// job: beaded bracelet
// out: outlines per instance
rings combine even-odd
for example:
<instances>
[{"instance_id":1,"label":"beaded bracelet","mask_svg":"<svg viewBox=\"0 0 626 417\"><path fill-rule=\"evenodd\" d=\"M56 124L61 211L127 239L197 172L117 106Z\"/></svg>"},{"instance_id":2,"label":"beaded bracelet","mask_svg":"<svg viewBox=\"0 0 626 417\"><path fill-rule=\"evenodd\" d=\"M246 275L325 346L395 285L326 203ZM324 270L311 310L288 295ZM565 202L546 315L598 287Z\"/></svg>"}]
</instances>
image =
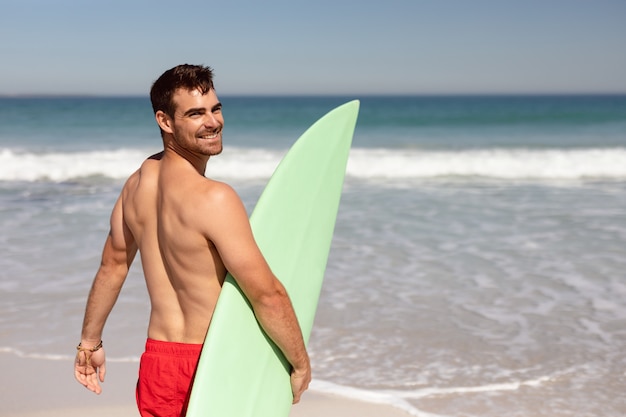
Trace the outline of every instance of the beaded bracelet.
<instances>
[{"instance_id":1,"label":"beaded bracelet","mask_svg":"<svg viewBox=\"0 0 626 417\"><path fill-rule=\"evenodd\" d=\"M97 345L91 348L88 348L82 347L82 342L78 344L78 345L76 348L79 352L83 352L88 351L93 353L99 350L103 347L103 341L101 340Z\"/></svg>"}]
</instances>

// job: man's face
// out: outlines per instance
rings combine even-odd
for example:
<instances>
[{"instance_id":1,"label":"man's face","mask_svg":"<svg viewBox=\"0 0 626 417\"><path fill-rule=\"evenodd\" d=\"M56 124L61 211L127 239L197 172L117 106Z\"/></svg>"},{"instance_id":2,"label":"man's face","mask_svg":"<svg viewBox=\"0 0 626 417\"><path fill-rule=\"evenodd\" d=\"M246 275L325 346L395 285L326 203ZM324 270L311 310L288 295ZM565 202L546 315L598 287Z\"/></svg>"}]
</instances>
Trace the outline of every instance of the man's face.
<instances>
[{"instance_id":1,"label":"man's face","mask_svg":"<svg viewBox=\"0 0 626 417\"><path fill-rule=\"evenodd\" d=\"M207 156L218 155L222 150L222 134L224 123L222 112L222 106L217 97L216 92L212 89L204 95L198 90L177 89L172 99L176 109L174 114L172 126L174 141L185 150Z\"/></svg>"}]
</instances>

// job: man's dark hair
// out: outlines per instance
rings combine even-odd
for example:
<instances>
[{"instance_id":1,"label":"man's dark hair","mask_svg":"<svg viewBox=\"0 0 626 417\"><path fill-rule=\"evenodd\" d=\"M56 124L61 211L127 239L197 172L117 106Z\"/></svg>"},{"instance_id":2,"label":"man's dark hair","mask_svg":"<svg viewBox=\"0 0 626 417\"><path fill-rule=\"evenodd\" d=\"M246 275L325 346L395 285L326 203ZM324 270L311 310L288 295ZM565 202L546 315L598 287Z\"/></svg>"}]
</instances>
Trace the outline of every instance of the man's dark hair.
<instances>
[{"instance_id":1,"label":"man's dark hair","mask_svg":"<svg viewBox=\"0 0 626 417\"><path fill-rule=\"evenodd\" d=\"M160 110L172 117L174 116L175 108L172 98L176 90L182 88L189 91L198 89L202 94L206 94L212 89L214 89L213 80L213 71L210 67L206 66L183 64L175 67L163 73L153 84L150 93L151 101L154 113Z\"/></svg>"}]
</instances>

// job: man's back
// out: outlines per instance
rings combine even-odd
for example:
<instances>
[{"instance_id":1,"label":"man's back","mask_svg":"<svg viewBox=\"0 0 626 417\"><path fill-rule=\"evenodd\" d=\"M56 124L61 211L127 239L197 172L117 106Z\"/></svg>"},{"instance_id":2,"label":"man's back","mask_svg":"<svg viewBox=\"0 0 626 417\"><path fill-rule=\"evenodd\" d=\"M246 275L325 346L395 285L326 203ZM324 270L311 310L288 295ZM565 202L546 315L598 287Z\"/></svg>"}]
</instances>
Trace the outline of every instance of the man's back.
<instances>
[{"instance_id":1,"label":"man's back","mask_svg":"<svg viewBox=\"0 0 626 417\"><path fill-rule=\"evenodd\" d=\"M122 194L122 203L124 220L140 250L144 274L152 306L148 336L153 339L186 343L202 343L226 272L223 264L213 243L206 238L204 230L210 221L210 211L203 210L212 199L206 194L223 186L201 176L184 160L164 157L159 154L147 159L138 171L129 179Z\"/></svg>"}]
</instances>

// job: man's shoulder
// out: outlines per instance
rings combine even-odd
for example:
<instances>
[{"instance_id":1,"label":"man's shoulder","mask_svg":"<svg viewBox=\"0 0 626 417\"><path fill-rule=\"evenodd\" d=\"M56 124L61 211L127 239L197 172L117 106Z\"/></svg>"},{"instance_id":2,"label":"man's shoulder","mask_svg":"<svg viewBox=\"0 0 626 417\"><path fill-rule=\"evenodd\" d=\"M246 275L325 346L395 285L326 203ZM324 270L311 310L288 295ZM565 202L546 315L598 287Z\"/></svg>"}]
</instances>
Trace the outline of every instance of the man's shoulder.
<instances>
[{"instance_id":1,"label":"man's shoulder","mask_svg":"<svg viewBox=\"0 0 626 417\"><path fill-rule=\"evenodd\" d=\"M194 188L191 198L185 200L185 212L193 218L195 223L203 235L209 239L214 240L216 231L222 231L236 223L241 221L242 216L247 216L243 203L233 187L225 183L209 179L203 179L202 186Z\"/></svg>"},{"instance_id":2,"label":"man's shoulder","mask_svg":"<svg viewBox=\"0 0 626 417\"><path fill-rule=\"evenodd\" d=\"M232 186L226 183L208 178L203 178L201 190L197 195L204 199L208 203L213 204L223 202L234 201L238 202L241 200L239 196Z\"/></svg>"},{"instance_id":3,"label":"man's shoulder","mask_svg":"<svg viewBox=\"0 0 626 417\"><path fill-rule=\"evenodd\" d=\"M132 189L136 188L136 187L140 181L144 181L148 179L156 180L158 176L158 171L160 158L160 154L156 154L149 157L142 163L140 167L129 176L124 186L124 190Z\"/></svg>"}]
</instances>

